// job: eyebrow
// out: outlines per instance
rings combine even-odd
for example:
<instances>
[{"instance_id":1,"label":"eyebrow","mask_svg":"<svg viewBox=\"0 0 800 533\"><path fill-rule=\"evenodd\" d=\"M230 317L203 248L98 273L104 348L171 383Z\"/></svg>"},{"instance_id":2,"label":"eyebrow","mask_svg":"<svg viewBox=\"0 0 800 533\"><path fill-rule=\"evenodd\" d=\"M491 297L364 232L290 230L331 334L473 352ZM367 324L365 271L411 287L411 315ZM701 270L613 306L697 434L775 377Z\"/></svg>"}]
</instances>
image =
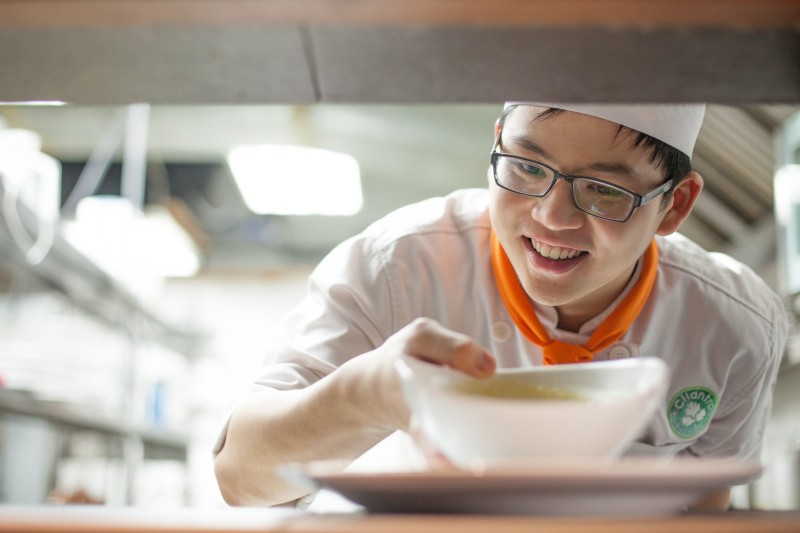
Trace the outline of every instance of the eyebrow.
<instances>
[{"instance_id":1,"label":"eyebrow","mask_svg":"<svg viewBox=\"0 0 800 533\"><path fill-rule=\"evenodd\" d=\"M538 144L529 138L524 136L511 136L509 139L510 144L530 152L533 152L547 159L553 159L550 153Z\"/></svg>"},{"instance_id":2,"label":"eyebrow","mask_svg":"<svg viewBox=\"0 0 800 533\"><path fill-rule=\"evenodd\" d=\"M632 181L639 180L640 176L629 165L622 163L610 163L596 162L585 167L586 171L596 171L611 174L627 181ZM536 154L546 159L553 160L552 155L540 145L528 137L522 136L510 136L508 140L510 144L516 147Z\"/></svg>"}]
</instances>

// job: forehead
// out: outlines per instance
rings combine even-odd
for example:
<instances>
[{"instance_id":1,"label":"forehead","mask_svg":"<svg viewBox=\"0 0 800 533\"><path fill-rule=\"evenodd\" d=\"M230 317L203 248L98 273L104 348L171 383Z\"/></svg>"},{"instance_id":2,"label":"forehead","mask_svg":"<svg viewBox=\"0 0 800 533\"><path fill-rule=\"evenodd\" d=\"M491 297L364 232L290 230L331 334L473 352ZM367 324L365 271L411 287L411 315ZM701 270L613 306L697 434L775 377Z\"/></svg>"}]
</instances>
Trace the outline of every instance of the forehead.
<instances>
[{"instance_id":1,"label":"forehead","mask_svg":"<svg viewBox=\"0 0 800 533\"><path fill-rule=\"evenodd\" d=\"M527 147L573 162L583 161L587 164L601 162L624 161L635 166L644 165L652 169L658 166L653 159L653 148L636 143L640 133L610 121L584 114L563 110L551 110L547 108L530 105L520 105L510 110L505 117L502 130L502 139L504 147L515 147L523 149Z\"/></svg>"}]
</instances>

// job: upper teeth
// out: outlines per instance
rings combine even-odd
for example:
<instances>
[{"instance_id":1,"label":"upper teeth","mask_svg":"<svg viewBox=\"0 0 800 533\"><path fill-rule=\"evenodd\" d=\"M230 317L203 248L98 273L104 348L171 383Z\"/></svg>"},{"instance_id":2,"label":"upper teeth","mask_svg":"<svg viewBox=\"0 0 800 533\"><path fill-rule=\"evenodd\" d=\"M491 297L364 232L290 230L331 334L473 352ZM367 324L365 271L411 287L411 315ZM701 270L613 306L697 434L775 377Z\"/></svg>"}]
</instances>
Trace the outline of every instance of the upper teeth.
<instances>
[{"instance_id":1,"label":"upper teeth","mask_svg":"<svg viewBox=\"0 0 800 533\"><path fill-rule=\"evenodd\" d=\"M534 249L542 256L552 259L570 259L580 254L580 251L572 249L568 249L535 242L532 241Z\"/></svg>"}]
</instances>

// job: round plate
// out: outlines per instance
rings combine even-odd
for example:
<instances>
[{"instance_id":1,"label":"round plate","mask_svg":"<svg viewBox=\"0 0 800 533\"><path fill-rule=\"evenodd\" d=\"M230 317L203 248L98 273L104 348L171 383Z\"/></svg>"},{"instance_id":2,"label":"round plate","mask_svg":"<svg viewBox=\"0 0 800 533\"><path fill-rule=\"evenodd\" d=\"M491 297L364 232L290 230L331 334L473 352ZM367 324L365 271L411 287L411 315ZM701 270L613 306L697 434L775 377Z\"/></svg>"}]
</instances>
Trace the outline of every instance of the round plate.
<instances>
[{"instance_id":1,"label":"round plate","mask_svg":"<svg viewBox=\"0 0 800 533\"><path fill-rule=\"evenodd\" d=\"M332 490L373 513L463 513L492 514L636 516L678 513L708 492L728 486L742 484L757 478L762 467L756 462L710 459L671 459L632 458L610 462L587 460L550 460L546 462L526 462L488 469L476 465L472 470L446 469L418 472L354 473L342 472L340 463L321 462L304 465L294 473L320 487Z\"/></svg>"}]
</instances>

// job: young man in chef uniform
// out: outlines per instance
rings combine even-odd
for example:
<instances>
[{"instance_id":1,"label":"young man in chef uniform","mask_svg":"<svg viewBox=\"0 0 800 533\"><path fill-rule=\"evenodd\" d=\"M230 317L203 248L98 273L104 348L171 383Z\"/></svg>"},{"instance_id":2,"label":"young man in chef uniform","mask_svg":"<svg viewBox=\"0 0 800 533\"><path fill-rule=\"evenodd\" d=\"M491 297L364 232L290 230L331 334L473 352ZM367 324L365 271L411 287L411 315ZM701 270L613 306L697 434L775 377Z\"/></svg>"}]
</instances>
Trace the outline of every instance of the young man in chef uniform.
<instances>
[{"instance_id":1,"label":"young man in chef uniform","mask_svg":"<svg viewBox=\"0 0 800 533\"><path fill-rule=\"evenodd\" d=\"M637 455L758 458L769 411L772 387L787 336L787 320L780 300L750 269L726 256L710 254L676 233L703 189L702 177L690 169L690 158L705 110L703 105L569 105L508 103L496 125L485 189L465 190L402 208L337 247L312 273L308 295L283 321L260 376L235 407L216 447L215 469L222 494L231 505L273 505L303 497L303 491L280 480L275 467L288 462L328 459L354 459L398 429L407 431L410 421L392 361L405 353L446 365L475 376L490 376L496 368L606 360L656 354L668 364L672 378L663 407L628 453ZM730 491L722 489L702 503L709 508L726 508Z\"/></svg>"}]
</instances>

